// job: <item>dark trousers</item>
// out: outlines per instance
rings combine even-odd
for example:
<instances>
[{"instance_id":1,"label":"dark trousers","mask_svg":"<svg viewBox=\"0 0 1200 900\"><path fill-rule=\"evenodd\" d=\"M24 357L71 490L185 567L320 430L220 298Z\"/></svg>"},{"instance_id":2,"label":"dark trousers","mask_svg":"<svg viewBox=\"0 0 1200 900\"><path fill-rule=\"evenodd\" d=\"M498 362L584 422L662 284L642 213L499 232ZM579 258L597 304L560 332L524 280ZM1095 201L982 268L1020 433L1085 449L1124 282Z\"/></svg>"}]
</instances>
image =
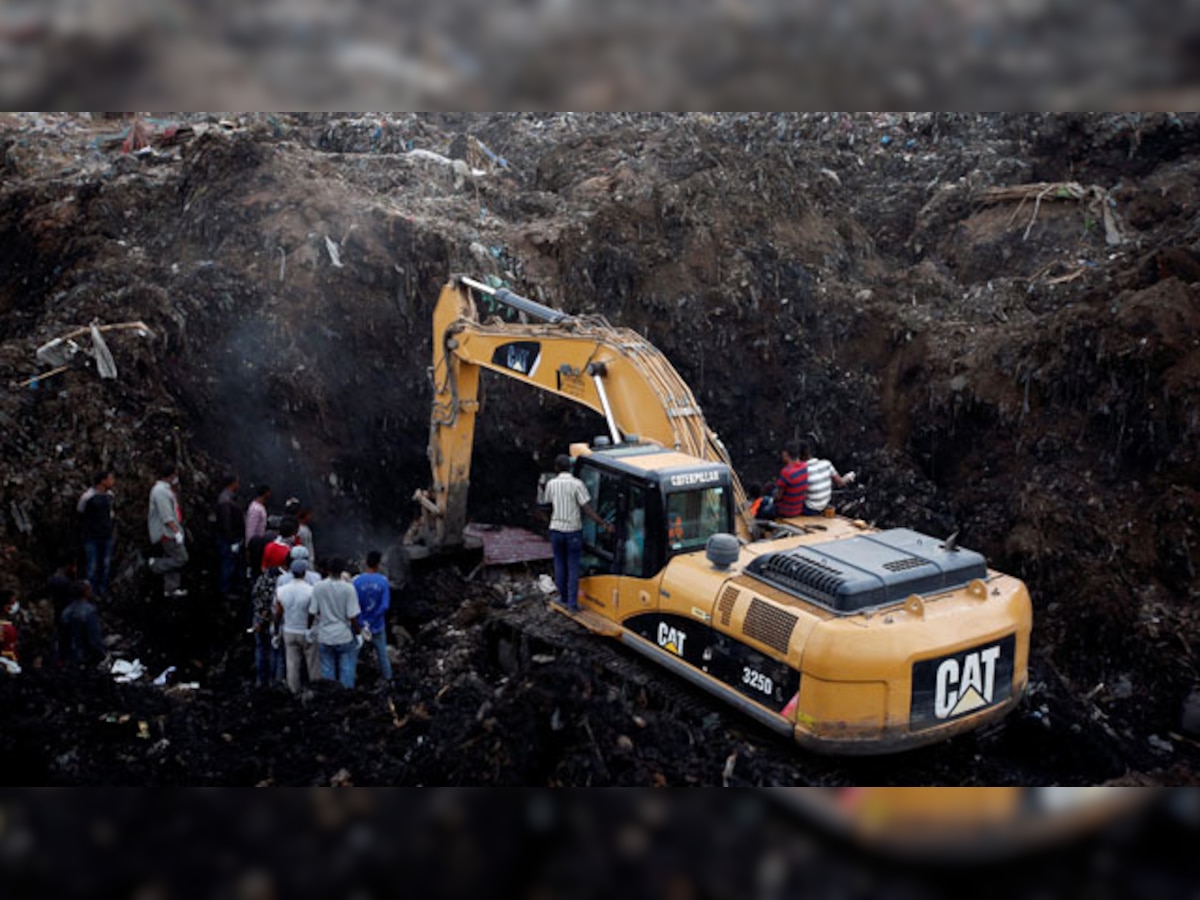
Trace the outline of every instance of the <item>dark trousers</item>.
<instances>
[{"instance_id":1,"label":"dark trousers","mask_svg":"<svg viewBox=\"0 0 1200 900\"><path fill-rule=\"evenodd\" d=\"M566 532L550 530L550 539L554 561L555 581L560 597L560 602L573 610L578 608L578 593L580 573L580 564L583 542L582 531Z\"/></svg>"},{"instance_id":2,"label":"dark trousers","mask_svg":"<svg viewBox=\"0 0 1200 900\"><path fill-rule=\"evenodd\" d=\"M105 596L107 592L108 581L110 576L114 544L114 538L84 538L83 545L85 560L85 575L92 587L96 597L100 598Z\"/></svg>"},{"instance_id":3,"label":"dark trousers","mask_svg":"<svg viewBox=\"0 0 1200 900\"><path fill-rule=\"evenodd\" d=\"M239 589L241 580L239 576L241 565L240 554L233 549L239 544L226 541L218 537L219 565L219 589L222 594L227 595L235 592Z\"/></svg>"},{"instance_id":4,"label":"dark trousers","mask_svg":"<svg viewBox=\"0 0 1200 900\"><path fill-rule=\"evenodd\" d=\"M263 625L261 630L254 633L255 645L255 680L257 685L262 686L285 679L285 654L281 638L279 647L273 646L270 631L267 625Z\"/></svg>"}]
</instances>

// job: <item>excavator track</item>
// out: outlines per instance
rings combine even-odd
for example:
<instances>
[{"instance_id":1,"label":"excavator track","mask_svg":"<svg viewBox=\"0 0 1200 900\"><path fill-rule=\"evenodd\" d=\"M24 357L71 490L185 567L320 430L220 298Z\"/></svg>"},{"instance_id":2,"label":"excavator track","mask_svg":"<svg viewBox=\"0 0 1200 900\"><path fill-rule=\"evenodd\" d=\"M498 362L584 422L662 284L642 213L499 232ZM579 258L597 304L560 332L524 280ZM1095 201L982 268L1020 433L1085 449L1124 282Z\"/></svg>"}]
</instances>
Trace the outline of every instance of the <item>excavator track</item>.
<instances>
[{"instance_id":1,"label":"excavator track","mask_svg":"<svg viewBox=\"0 0 1200 900\"><path fill-rule=\"evenodd\" d=\"M553 659L573 661L599 672L607 685L635 697L648 708L665 711L674 716L706 727L717 722L735 726L757 742L781 741L777 735L732 711L728 707L681 679L663 671L622 646L613 637L595 633L574 617L540 602L533 602L495 613L485 628L488 662L509 676L524 674Z\"/></svg>"}]
</instances>

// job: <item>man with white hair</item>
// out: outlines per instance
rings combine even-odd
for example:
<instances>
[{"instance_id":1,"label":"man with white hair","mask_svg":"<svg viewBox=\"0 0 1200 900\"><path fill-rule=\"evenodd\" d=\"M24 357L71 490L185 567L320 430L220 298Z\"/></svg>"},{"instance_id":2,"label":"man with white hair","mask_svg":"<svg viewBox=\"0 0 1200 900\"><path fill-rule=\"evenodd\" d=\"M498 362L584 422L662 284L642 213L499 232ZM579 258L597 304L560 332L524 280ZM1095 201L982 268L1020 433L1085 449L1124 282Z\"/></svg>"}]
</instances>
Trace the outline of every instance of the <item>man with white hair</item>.
<instances>
[{"instance_id":1,"label":"man with white hair","mask_svg":"<svg viewBox=\"0 0 1200 900\"><path fill-rule=\"evenodd\" d=\"M320 576L314 569L310 551L302 545L296 545L290 549L288 559L288 568L279 577L276 583L277 588L284 586L293 580L294 576L290 570L291 562L302 559L306 562L307 568L303 576L309 585L314 585L320 581Z\"/></svg>"},{"instance_id":2,"label":"man with white hair","mask_svg":"<svg viewBox=\"0 0 1200 900\"><path fill-rule=\"evenodd\" d=\"M304 558L293 558L290 563L289 580L286 584L282 583L282 575L277 582L276 599L273 610L276 626L281 632L284 645L286 680L289 688L293 694L298 693L301 685L301 659L305 665L310 683L320 679L320 663L318 647L314 634L307 622L313 587L305 579L309 565L306 553Z\"/></svg>"}]
</instances>

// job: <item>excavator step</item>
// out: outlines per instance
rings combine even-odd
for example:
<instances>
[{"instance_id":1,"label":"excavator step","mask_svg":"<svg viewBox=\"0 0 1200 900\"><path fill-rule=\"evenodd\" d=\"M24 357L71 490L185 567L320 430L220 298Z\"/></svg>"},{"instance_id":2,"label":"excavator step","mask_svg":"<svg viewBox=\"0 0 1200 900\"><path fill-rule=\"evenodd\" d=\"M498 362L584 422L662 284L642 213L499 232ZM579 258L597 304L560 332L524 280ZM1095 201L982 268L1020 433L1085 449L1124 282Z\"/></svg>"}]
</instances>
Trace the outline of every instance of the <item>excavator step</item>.
<instances>
[{"instance_id":1,"label":"excavator step","mask_svg":"<svg viewBox=\"0 0 1200 900\"><path fill-rule=\"evenodd\" d=\"M587 629L591 633L607 637L617 637L621 632L621 627L591 610L584 609L574 612L557 603L552 603L548 606L553 610L573 620Z\"/></svg>"}]
</instances>

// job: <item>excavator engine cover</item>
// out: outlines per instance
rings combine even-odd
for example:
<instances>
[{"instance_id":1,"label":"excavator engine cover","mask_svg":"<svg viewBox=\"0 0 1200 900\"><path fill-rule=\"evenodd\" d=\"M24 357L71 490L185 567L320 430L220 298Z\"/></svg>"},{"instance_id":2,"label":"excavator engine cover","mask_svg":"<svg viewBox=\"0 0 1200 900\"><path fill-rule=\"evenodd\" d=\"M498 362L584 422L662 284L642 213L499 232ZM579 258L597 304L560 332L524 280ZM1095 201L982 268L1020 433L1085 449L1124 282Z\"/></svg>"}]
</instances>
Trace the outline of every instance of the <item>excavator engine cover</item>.
<instances>
[{"instance_id":1,"label":"excavator engine cover","mask_svg":"<svg viewBox=\"0 0 1200 900\"><path fill-rule=\"evenodd\" d=\"M885 531L763 554L746 566L746 573L771 586L840 615L850 615L896 603L913 594L926 595L959 588L973 580L987 578L987 567L983 556L976 552L960 548L948 548L938 539L907 529L893 529Z\"/></svg>"}]
</instances>

